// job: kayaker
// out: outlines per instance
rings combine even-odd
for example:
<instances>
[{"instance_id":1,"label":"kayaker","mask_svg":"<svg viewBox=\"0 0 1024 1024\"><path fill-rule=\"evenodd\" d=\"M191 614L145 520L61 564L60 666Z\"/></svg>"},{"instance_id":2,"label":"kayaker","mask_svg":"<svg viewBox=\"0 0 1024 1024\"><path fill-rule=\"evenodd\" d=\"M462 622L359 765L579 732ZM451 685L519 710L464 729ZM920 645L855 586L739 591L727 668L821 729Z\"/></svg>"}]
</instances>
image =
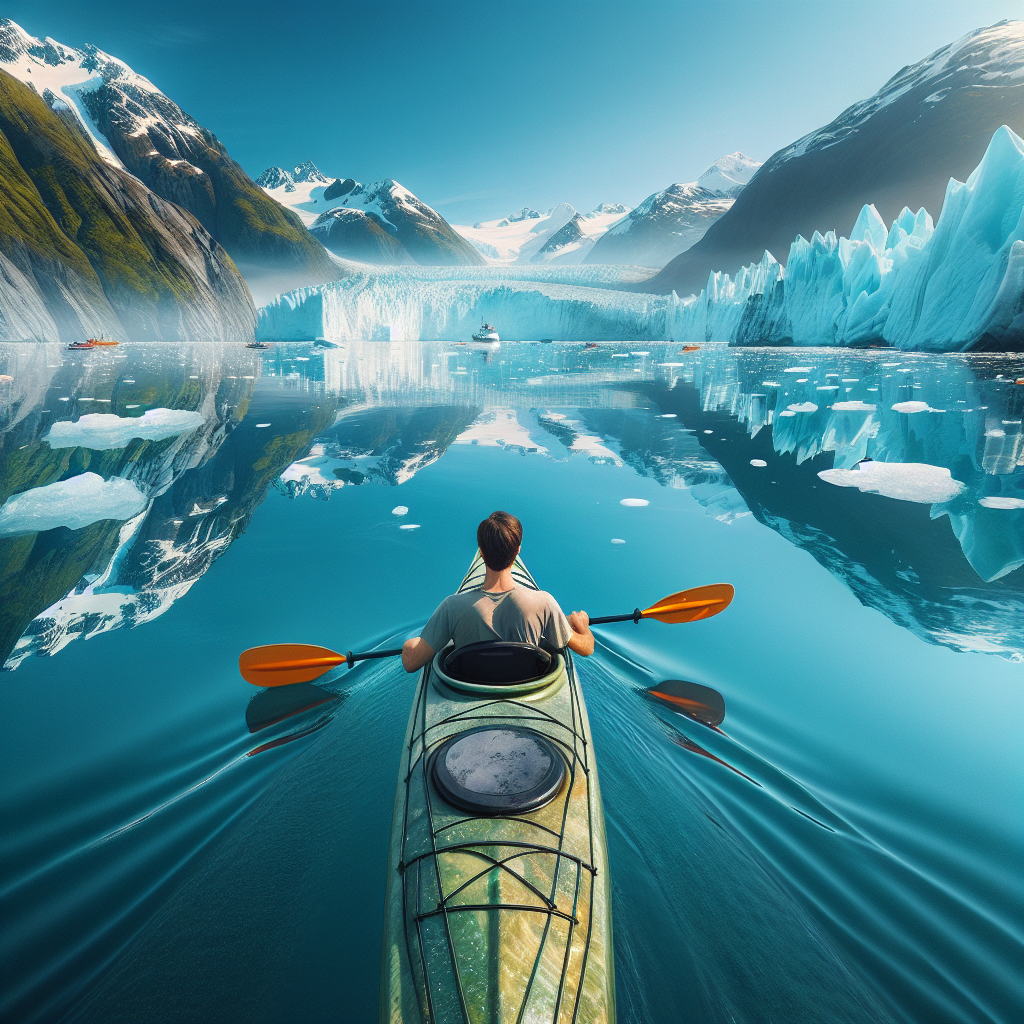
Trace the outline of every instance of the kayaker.
<instances>
[{"instance_id":1,"label":"kayaker","mask_svg":"<svg viewBox=\"0 0 1024 1024\"><path fill-rule=\"evenodd\" d=\"M550 593L517 587L510 570L521 547L522 525L516 517L502 511L496 511L478 525L477 543L486 567L486 576L481 588L447 597L433 613L420 636L406 640L402 650L402 663L407 672L416 672L452 640L456 648L483 641L525 642L538 645L542 639L557 648L568 647L577 654L587 656L594 651L594 638L589 626L589 617L585 611L575 611L567 619Z\"/></svg>"}]
</instances>

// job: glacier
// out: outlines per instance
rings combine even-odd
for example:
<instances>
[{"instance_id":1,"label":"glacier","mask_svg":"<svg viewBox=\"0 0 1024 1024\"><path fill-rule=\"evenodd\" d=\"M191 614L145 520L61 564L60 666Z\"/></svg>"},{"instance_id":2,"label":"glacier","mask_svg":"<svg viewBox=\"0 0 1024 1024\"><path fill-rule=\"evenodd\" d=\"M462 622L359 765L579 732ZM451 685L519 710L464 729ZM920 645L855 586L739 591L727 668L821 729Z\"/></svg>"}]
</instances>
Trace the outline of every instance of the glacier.
<instances>
[{"instance_id":1,"label":"glacier","mask_svg":"<svg viewBox=\"0 0 1024 1024\"><path fill-rule=\"evenodd\" d=\"M902 350L965 351L973 348L1016 349L1024 348L1024 141L1005 125L995 132L984 157L965 184L950 178L938 223L922 208L915 213L905 208L888 229L873 206L864 205L849 238L815 232L810 242L799 235L791 247L785 268L767 251L759 263L746 266L733 277L723 273L711 273L707 287L697 299L681 300L674 294L668 322L673 338L726 341L735 345L785 344L863 346L882 343Z\"/></svg>"},{"instance_id":2,"label":"glacier","mask_svg":"<svg viewBox=\"0 0 1024 1024\"><path fill-rule=\"evenodd\" d=\"M903 211L888 228L873 205L864 206L848 238L816 231L810 240L797 235L784 268L771 253L734 274L714 272L699 297L644 292L650 269L607 266L401 267L381 268L353 265L345 280L283 294L259 311L257 336L264 340L466 340L482 320L495 323L504 337L522 339L725 342L734 345L866 346L885 345L904 350L1024 349L1024 141L1005 125L995 132L983 159L965 183L950 179L937 223L925 209Z\"/></svg>"}]
</instances>

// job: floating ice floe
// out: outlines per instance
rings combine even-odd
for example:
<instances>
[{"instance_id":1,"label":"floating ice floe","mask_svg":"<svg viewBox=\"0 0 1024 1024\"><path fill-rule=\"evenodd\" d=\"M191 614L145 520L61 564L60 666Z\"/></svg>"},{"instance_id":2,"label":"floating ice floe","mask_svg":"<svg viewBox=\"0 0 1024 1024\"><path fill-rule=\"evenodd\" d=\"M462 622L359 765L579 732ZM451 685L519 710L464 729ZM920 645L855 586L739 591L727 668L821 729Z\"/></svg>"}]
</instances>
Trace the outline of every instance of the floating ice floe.
<instances>
[{"instance_id":1,"label":"floating ice floe","mask_svg":"<svg viewBox=\"0 0 1024 1024\"><path fill-rule=\"evenodd\" d=\"M784 370L783 372L788 373L804 373L811 372L812 368L810 367L792 367Z\"/></svg>"},{"instance_id":2,"label":"floating ice floe","mask_svg":"<svg viewBox=\"0 0 1024 1024\"><path fill-rule=\"evenodd\" d=\"M861 462L854 470L834 469L819 472L818 476L824 481L838 486L855 487L864 492L875 493L897 499L929 504L951 500L964 490L964 484L953 479L949 469L920 463L888 463L869 461Z\"/></svg>"},{"instance_id":3,"label":"floating ice floe","mask_svg":"<svg viewBox=\"0 0 1024 1024\"><path fill-rule=\"evenodd\" d=\"M44 438L52 448L81 447L99 451L125 447L133 439L157 441L196 429L204 424L204 417L198 412L159 408L149 410L139 417L121 417L115 414L100 413L83 415L76 421L57 421Z\"/></svg>"},{"instance_id":4,"label":"floating ice floe","mask_svg":"<svg viewBox=\"0 0 1024 1024\"><path fill-rule=\"evenodd\" d=\"M408 507L401 505L395 507L392 511L392 515L399 516L399 517L407 515L409 511Z\"/></svg>"},{"instance_id":5,"label":"floating ice floe","mask_svg":"<svg viewBox=\"0 0 1024 1024\"><path fill-rule=\"evenodd\" d=\"M256 428L266 428L272 425L271 424L270 422L265 422L263 423L259 423L255 424Z\"/></svg>"},{"instance_id":6,"label":"floating ice floe","mask_svg":"<svg viewBox=\"0 0 1024 1024\"><path fill-rule=\"evenodd\" d=\"M677 418L677 414L671 413L667 413L669 414L662 414L661 413L660 418Z\"/></svg>"},{"instance_id":7,"label":"floating ice floe","mask_svg":"<svg viewBox=\"0 0 1024 1024\"><path fill-rule=\"evenodd\" d=\"M750 465L754 467L761 468L766 467L768 463L764 460L758 459L750 459Z\"/></svg>"},{"instance_id":8,"label":"floating ice floe","mask_svg":"<svg viewBox=\"0 0 1024 1024\"><path fill-rule=\"evenodd\" d=\"M832 407L833 411L840 412L871 412L876 410L876 405L867 403L858 400L833 403Z\"/></svg>"},{"instance_id":9,"label":"floating ice floe","mask_svg":"<svg viewBox=\"0 0 1024 1024\"><path fill-rule=\"evenodd\" d=\"M984 507L992 509L1024 509L1024 499L1020 498L997 496L991 496L978 499L978 503Z\"/></svg>"},{"instance_id":10,"label":"floating ice floe","mask_svg":"<svg viewBox=\"0 0 1024 1024\"><path fill-rule=\"evenodd\" d=\"M624 539L616 538L611 538L611 544L616 545L622 545L626 543Z\"/></svg>"},{"instance_id":11,"label":"floating ice floe","mask_svg":"<svg viewBox=\"0 0 1024 1024\"><path fill-rule=\"evenodd\" d=\"M76 530L105 519L128 520L140 512L147 506L147 498L130 480L119 478L105 480L96 473L86 473L14 495L0 509L0 537L39 532L60 527Z\"/></svg>"},{"instance_id":12,"label":"floating ice floe","mask_svg":"<svg viewBox=\"0 0 1024 1024\"><path fill-rule=\"evenodd\" d=\"M913 414L925 412L941 411L932 409L926 402L916 401L908 401L894 404L891 408L896 412L906 414Z\"/></svg>"},{"instance_id":13,"label":"floating ice floe","mask_svg":"<svg viewBox=\"0 0 1024 1024\"><path fill-rule=\"evenodd\" d=\"M812 413L818 411L818 406L811 402L806 402L802 403L790 404L787 409L794 413Z\"/></svg>"},{"instance_id":14,"label":"floating ice floe","mask_svg":"<svg viewBox=\"0 0 1024 1024\"><path fill-rule=\"evenodd\" d=\"M420 524L404 524L400 526L400 530L416 530L420 528Z\"/></svg>"},{"instance_id":15,"label":"floating ice floe","mask_svg":"<svg viewBox=\"0 0 1024 1024\"><path fill-rule=\"evenodd\" d=\"M641 507L649 505L649 501L645 499L633 498L625 498L620 501L620 505L630 507Z\"/></svg>"}]
</instances>

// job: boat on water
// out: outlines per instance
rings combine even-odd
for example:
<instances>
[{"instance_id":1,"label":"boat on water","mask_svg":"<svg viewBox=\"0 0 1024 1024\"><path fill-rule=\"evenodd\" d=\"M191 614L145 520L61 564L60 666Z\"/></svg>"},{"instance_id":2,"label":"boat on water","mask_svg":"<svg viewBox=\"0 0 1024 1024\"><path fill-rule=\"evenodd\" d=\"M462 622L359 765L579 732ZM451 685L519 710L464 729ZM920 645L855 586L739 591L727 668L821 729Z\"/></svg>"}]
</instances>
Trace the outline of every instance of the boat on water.
<instances>
[{"instance_id":1,"label":"boat on water","mask_svg":"<svg viewBox=\"0 0 1024 1024\"><path fill-rule=\"evenodd\" d=\"M513 1024L523 1021L611 1024L615 1017L610 885L602 806L587 711L569 650L551 652L528 644L495 642L442 650L421 671L407 728L394 807L388 866L379 1020L391 1024L422 1022ZM482 586L486 569L478 553L458 590L462 592ZM518 556L511 570L517 586L540 589Z\"/></svg>"},{"instance_id":2,"label":"boat on water","mask_svg":"<svg viewBox=\"0 0 1024 1024\"><path fill-rule=\"evenodd\" d=\"M71 351L90 350L95 347L95 342L91 340L83 342L72 342L67 346L67 350Z\"/></svg>"},{"instance_id":3,"label":"boat on water","mask_svg":"<svg viewBox=\"0 0 1024 1024\"><path fill-rule=\"evenodd\" d=\"M680 350L680 354L687 353L699 350L700 346L698 345L686 345Z\"/></svg>"},{"instance_id":4,"label":"boat on water","mask_svg":"<svg viewBox=\"0 0 1024 1024\"><path fill-rule=\"evenodd\" d=\"M97 339L89 339L88 342L91 346L104 347L115 346L119 345L119 341L107 339L104 337Z\"/></svg>"},{"instance_id":5,"label":"boat on water","mask_svg":"<svg viewBox=\"0 0 1024 1024\"><path fill-rule=\"evenodd\" d=\"M497 343L501 340L493 325L484 322L481 326L480 330L472 335L472 340L476 342Z\"/></svg>"},{"instance_id":6,"label":"boat on water","mask_svg":"<svg viewBox=\"0 0 1024 1024\"><path fill-rule=\"evenodd\" d=\"M246 344L245 348L259 350L268 350L272 347L269 343L254 341Z\"/></svg>"}]
</instances>

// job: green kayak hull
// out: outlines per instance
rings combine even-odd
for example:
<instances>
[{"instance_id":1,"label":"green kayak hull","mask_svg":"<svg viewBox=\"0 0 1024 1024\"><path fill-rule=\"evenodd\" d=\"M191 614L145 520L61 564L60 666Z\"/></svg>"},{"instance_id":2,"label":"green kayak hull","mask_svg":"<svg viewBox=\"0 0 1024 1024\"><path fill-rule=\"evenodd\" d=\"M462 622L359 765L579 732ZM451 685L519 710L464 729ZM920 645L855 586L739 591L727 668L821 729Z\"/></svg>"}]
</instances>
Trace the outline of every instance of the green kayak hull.
<instances>
[{"instance_id":1,"label":"green kayak hull","mask_svg":"<svg viewBox=\"0 0 1024 1024\"><path fill-rule=\"evenodd\" d=\"M394 807L388 865L379 1016L380 1024L557 1024L615 1022L610 886L603 815L589 721L570 653L566 650L551 673L533 683L510 686L479 686L455 681L443 674L439 656L421 671L407 729ZM553 800L535 811L505 816L476 816L445 802L429 774L431 756L450 737L478 727L527 727L554 743L566 763L565 780ZM479 586L486 571L478 554L459 591ZM518 558L512 570L518 585L540 589Z\"/></svg>"}]
</instances>

